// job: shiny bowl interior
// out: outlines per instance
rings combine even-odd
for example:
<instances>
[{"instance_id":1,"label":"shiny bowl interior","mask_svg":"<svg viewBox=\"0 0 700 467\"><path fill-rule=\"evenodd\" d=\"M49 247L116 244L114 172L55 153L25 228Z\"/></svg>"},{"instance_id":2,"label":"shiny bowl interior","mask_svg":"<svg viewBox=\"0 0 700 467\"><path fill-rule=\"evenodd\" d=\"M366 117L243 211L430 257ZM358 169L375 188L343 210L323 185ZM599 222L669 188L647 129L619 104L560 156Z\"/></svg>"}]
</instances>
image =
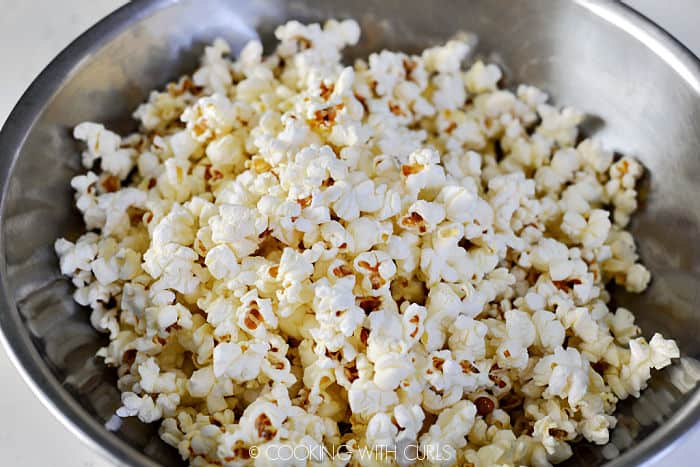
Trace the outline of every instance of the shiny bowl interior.
<instances>
[{"instance_id":1,"label":"shiny bowl interior","mask_svg":"<svg viewBox=\"0 0 700 467\"><path fill-rule=\"evenodd\" d=\"M49 65L23 96L0 134L0 181L3 191L0 213L0 327L11 356L39 397L72 431L119 463L137 466L180 465L178 454L158 440L156 427L126 419L115 432L104 427L120 404L115 375L92 356L107 340L90 327L87 311L72 303L70 282L61 278L52 245L57 236L76 237L83 227L73 207L69 179L80 171L79 148L69 135L74 125L85 120L106 122L109 128L127 132L135 126L128 116L149 91L193 68L204 44L221 35L236 49L255 36L269 41L275 26L291 18L307 21L352 17L363 23L362 43L348 51L348 59L386 47L412 52L446 39L458 31L471 31L479 36L478 54L505 65L508 84L527 82L547 90L557 103L575 106L589 114L584 130L599 137L611 149L640 158L647 168L641 209L630 227L638 240L642 259L654 275L652 288L640 297L614 291L615 301L634 310L646 335L657 330L678 340L684 359L655 377L641 399L621 403L620 422L612 436L613 449L580 444L567 465L637 465L657 457L694 424L700 414L700 396L694 388L700 374L696 360L700 353L698 296L700 288L700 174L700 67L695 57L656 26L623 5L607 1L511 0L373 0L349 2L341 0L143 0L128 4L85 33Z\"/></svg>"}]
</instances>

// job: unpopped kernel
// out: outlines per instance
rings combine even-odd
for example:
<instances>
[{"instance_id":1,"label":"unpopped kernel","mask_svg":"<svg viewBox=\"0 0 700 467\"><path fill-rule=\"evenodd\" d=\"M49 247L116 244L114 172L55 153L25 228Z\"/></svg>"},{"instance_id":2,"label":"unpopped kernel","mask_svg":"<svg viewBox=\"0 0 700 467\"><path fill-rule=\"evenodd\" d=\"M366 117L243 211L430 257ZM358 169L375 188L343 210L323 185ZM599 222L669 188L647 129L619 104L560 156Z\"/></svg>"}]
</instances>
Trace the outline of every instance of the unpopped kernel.
<instances>
[{"instance_id":1,"label":"unpopped kernel","mask_svg":"<svg viewBox=\"0 0 700 467\"><path fill-rule=\"evenodd\" d=\"M223 39L206 48L199 70L152 94L134 113L141 130L123 138L97 123L78 124L73 136L86 144L81 160L88 172L72 179L76 204L89 231L75 241L56 240L61 272L73 280L76 302L91 307L91 323L111 340L97 355L118 371L122 403L117 415L161 423L160 436L193 465L307 465L308 459L281 459L281 452L340 453L324 457L319 465L408 465L411 454L422 465L549 465L569 458L574 440L607 444L617 402L644 389L653 369L663 368L680 355L676 344L657 333L647 342L628 309L609 309L606 285L612 281L632 292L644 292L651 274L639 261L633 236L624 229L637 205L635 186L644 169L633 157L614 158L597 140L579 138L580 111L548 105L546 94L530 85L502 90L499 66L476 61L466 71L463 67L472 46L460 37L415 56L386 50L346 67L341 61L342 49L360 39L357 22L332 20L322 25L290 22L276 30L277 50L266 56L258 40L245 45L236 61Z\"/></svg>"}]
</instances>

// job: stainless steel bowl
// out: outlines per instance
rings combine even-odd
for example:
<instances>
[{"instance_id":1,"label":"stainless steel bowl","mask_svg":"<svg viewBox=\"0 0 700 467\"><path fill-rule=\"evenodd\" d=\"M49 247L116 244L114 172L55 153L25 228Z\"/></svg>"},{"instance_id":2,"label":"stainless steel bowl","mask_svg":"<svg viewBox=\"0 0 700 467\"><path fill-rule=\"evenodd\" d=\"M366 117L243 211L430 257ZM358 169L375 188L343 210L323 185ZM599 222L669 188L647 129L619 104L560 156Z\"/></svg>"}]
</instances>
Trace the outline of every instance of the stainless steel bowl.
<instances>
[{"instance_id":1,"label":"stainless steel bowl","mask_svg":"<svg viewBox=\"0 0 700 467\"><path fill-rule=\"evenodd\" d=\"M549 91L556 102L575 106L589 113L585 131L598 135L611 148L639 157L648 169L646 194L631 229L639 240L642 258L655 275L652 288L639 298L616 292L614 300L635 310L644 331L658 330L678 340L686 360L655 377L642 399L622 404L619 426L611 436L615 447L604 450L581 443L568 465L602 465L618 448L621 454L608 465L636 465L657 458L693 425L700 414L700 396L695 389L700 348L698 296L700 292L700 191L700 67L697 59L658 27L621 4L605 1L511 0L372 0L368 1L310 0L286 2L282 0L141 0L125 6L89 30L65 50L36 79L11 114L0 135L0 181L2 185L0 271L0 322L4 343L20 371L42 401L68 428L116 462L138 466L177 465L181 462L175 451L158 440L155 427L128 420L114 433L104 427L120 403L114 375L92 356L107 341L90 327L86 311L72 303L70 283L60 276L52 245L57 236L73 237L83 228L73 208L69 179L80 171L78 148L70 136L71 127L84 120L104 122L122 132L134 128L128 114L150 91L194 66L202 45L217 36L226 37L235 49L254 36L269 38L276 24L291 18L310 21L334 17L353 17L363 23L363 42L348 52L352 56L387 47L412 51L447 38L460 29L477 33L480 40L479 53L506 65L508 81L532 83Z\"/></svg>"}]
</instances>

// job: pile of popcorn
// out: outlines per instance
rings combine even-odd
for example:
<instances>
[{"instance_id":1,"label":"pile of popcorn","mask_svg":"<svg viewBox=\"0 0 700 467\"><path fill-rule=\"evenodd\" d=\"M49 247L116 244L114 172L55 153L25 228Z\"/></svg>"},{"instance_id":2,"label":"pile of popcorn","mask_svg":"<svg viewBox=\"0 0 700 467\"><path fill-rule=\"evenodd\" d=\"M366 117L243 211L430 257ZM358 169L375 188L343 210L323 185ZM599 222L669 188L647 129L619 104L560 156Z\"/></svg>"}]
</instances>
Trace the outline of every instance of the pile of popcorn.
<instances>
[{"instance_id":1,"label":"pile of popcorn","mask_svg":"<svg viewBox=\"0 0 700 467\"><path fill-rule=\"evenodd\" d=\"M340 59L343 47L357 43L361 32L356 21L330 21L322 25L290 22L275 31L280 45L266 57L258 40L246 44L235 61L222 39L207 47L198 70L150 96L134 113L141 130L124 138L95 123L79 124L73 134L86 145L81 159L88 172L71 180L88 231L74 242L59 238L55 245L62 273L72 278L77 303L91 307L91 323L111 340L97 355L118 371L122 403L116 414L161 423L160 436L193 465L307 465L308 459L275 461L269 447L343 448L343 456L323 456L318 465L410 465L410 459L380 455L409 445L417 449L421 465L549 465L569 458L574 440L607 444L617 402L644 389L652 371L666 366L680 354L675 343L657 334L646 341L627 308L610 309L606 284L613 282L631 292L643 292L651 276L639 262L633 237L624 229L637 206L635 186L644 169L633 157L616 158L594 140L578 138L581 112L553 107L541 90L523 84L514 91L498 88L503 75L497 66L476 61L466 72L462 67L472 48L462 37L414 55L383 51L346 67Z\"/></svg>"}]
</instances>

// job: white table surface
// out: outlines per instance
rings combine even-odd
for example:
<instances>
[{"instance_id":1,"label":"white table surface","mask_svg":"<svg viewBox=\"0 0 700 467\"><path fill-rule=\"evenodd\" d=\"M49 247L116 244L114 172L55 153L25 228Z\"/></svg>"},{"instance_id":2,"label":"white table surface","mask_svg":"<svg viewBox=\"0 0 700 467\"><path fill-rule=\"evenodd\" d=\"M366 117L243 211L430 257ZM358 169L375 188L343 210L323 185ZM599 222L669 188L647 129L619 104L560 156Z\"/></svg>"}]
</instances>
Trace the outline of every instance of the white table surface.
<instances>
[{"instance_id":1,"label":"white table surface","mask_svg":"<svg viewBox=\"0 0 700 467\"><path fill-rule=\"evenodd\" d=\"M16 101L31 81L52 58L75 37L103 16L126 2L122 0L0 0L0 122L4 121ZM111 464L87 448L55 419L30 391L4 353L0 348L0 412L2 419L0 426L0 466L33 467L53 466L58 467L107 467ZM700 55L700 36L694 27L700 20L700 0L627 0L632 5L660 24ZM680 441L679 446L659 462L658 465L690 466L700 464L700 430Z\"/></svg>"}]
</instances>

